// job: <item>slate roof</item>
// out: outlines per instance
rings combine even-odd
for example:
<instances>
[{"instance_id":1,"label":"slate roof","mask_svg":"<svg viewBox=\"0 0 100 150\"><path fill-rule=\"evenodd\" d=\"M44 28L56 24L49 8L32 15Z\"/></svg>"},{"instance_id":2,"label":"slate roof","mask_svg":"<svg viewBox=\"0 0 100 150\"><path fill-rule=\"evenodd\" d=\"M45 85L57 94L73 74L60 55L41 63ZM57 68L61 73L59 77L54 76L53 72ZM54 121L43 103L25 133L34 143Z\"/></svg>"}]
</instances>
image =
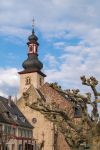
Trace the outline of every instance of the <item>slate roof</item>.
<instances>
[{"instance_id":1,"label":"slate roof","mask_svg":"<svg viewBox=\"0 0 100 150\"><path fill-rule=\"evenodd\" d=\"M25 117L21 112L14 102L13 102L11 99L9 104L9 100L5 98L0 96L0 122L5 123L12 124L23 127L27 128L31 128L32 129L33 127L28 121Z\"/></svg>"}]
</instances>

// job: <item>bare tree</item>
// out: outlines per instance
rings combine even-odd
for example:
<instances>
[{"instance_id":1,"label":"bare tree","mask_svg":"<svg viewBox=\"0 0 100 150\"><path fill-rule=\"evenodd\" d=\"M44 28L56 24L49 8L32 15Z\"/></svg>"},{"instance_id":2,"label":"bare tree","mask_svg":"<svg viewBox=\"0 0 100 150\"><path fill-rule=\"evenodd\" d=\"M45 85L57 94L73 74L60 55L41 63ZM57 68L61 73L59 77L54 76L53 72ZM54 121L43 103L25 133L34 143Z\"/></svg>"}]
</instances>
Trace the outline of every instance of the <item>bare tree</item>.
<instances>
[{"instance_id":1,"label":"bare tree","mask_svg":"<svg viewBox=\"0 0 100 150\"><path fill-rule=\"evenodd\" d=\"M81 77L82 83L84 85L89 86L92 90L93 94L93 96L91 96L92 93L86 93L85 95L81 94L79 90L78 89L74 90L63 90L56 84L51 84L51 86L63 94L67 97L69 102L71 103L72 109L65 109L61 108L55 103L49 103L49 104L42 99L38 99L37 102L30 104L28 100L29 95L26 91L26 93L23 93L23 95L26 101L26 105L30 107L30 108L40 112L50 121L54 123L59 131L63 134L67 143L68 143L72 150L78 150L82 148L85 149L96 150L100 150L100 121L97 104L98 103L100 102L99 98L100 94L97 90L98 81L93 77L87 78L84 76ZM80 111L80 115L81 115L79 119L75 119L74 112L75 109L79 109ZM88 105L92 106L92 109L90 113L88 113Z\"/></svg>"}]
</instances>

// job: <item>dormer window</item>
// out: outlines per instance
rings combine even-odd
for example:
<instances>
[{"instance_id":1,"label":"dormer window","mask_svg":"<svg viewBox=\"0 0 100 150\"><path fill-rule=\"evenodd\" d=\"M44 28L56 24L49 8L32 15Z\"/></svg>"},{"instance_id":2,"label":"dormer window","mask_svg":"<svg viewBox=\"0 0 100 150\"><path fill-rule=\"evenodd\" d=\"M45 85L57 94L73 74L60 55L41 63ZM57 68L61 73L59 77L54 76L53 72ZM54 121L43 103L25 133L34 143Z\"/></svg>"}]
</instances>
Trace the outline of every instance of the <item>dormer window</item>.
<instances>
[{"instance_id":1,"label":"dormer window","mask_svg":"<svg viewBox=\"0 0 100 150\"><path fill-rule=\"evenodd\" d=\"M8 118L12 117L11 116L10 112L8 110L6 113Z\"/></svg>"},{"instance_id":2,"label":"dormer window","mask_svg":"<svg viewBox=\"0 0 100 150\"><path fill-rule=\"evenodd\" d=\"M13 118L16 122L17 118L18 120L17 115L13 115Z\"/></svg>"},{"instance_id":3,"label":"dormer window","mask_svg":"<svg viewBox=\"0 0 100 150\"><path fill-rule=\"evenodd\" d=\"M24 117L20 117L20 120L23 122L25 122L25 118Z\"/></svg>"}]
</instances>

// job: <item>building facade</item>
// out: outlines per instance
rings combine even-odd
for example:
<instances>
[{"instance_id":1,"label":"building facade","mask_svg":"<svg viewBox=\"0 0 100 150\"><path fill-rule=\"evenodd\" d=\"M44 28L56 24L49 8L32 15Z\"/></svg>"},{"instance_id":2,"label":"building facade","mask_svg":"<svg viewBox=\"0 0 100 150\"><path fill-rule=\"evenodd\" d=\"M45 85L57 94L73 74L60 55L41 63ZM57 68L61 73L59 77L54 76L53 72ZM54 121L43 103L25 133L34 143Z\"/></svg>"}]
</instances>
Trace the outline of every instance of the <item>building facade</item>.
<instances>
[{"instance_id":1,"label":"building facade","mask_svg":"<svg viewBox=\"0 0 100 150\"><path fill-rule=\"evenodd\" d=\"M7 99L3 97L0 97L0 150L27 150L28 147L31 150L36 144L33 138L33 127L28 121L26 118L21 112L15 104L11 99L12 98Z\"/></svg>"},{"instance_id":2,"label":"building facade","mask_svg":"<svg viewBox=\"0 0 100 150\"><path fill-rule=\"evenodd\" d=\"M28 100L29 103L31 103L35 102L39 99L44 99L48 104L54 102L54 101L62 107L70 107L70 105L66 98L60 93L50 86L50 84L44 82L44 78L47 76L42 72L43 65L38 58L38 47L39 45L37 35L36 37L35 33L33 28L32 32L33 33L29 36L27 46L28 44L28 58L23 62L22 67L23 65L23 70L19 72L20 80L20 97L17 103L17 105L21 111L23 113L34 128L34 137L37 141L39 143L40 147L41 150L70 150L69 146L67 144L64 139L63 135L59 132L58 133L57 129L54 124L45 118L44 115L37 111L32 109L27 106L26 105L25 99L23 95L23 93L27 91L29 95Z\"/></svg>"}]
</instances>

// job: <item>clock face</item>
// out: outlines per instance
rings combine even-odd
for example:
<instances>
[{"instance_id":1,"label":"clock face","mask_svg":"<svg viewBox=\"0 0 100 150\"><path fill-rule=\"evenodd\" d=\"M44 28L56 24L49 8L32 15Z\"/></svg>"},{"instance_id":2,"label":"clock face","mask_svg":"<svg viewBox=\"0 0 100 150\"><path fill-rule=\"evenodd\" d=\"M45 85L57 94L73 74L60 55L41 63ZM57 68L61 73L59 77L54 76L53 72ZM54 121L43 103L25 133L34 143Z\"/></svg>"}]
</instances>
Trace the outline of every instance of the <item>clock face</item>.
<instances>
[{"instance_id":1,"label":"clock face","mask_svg":"<svg viewBox=\"0 0 100 150\"><path fill-rule=\"evenodd\" d=\"M31 84L31 78L30 77L26 77L25 81L25 85L27 85Z\"/></svg>"}]
</instances>

